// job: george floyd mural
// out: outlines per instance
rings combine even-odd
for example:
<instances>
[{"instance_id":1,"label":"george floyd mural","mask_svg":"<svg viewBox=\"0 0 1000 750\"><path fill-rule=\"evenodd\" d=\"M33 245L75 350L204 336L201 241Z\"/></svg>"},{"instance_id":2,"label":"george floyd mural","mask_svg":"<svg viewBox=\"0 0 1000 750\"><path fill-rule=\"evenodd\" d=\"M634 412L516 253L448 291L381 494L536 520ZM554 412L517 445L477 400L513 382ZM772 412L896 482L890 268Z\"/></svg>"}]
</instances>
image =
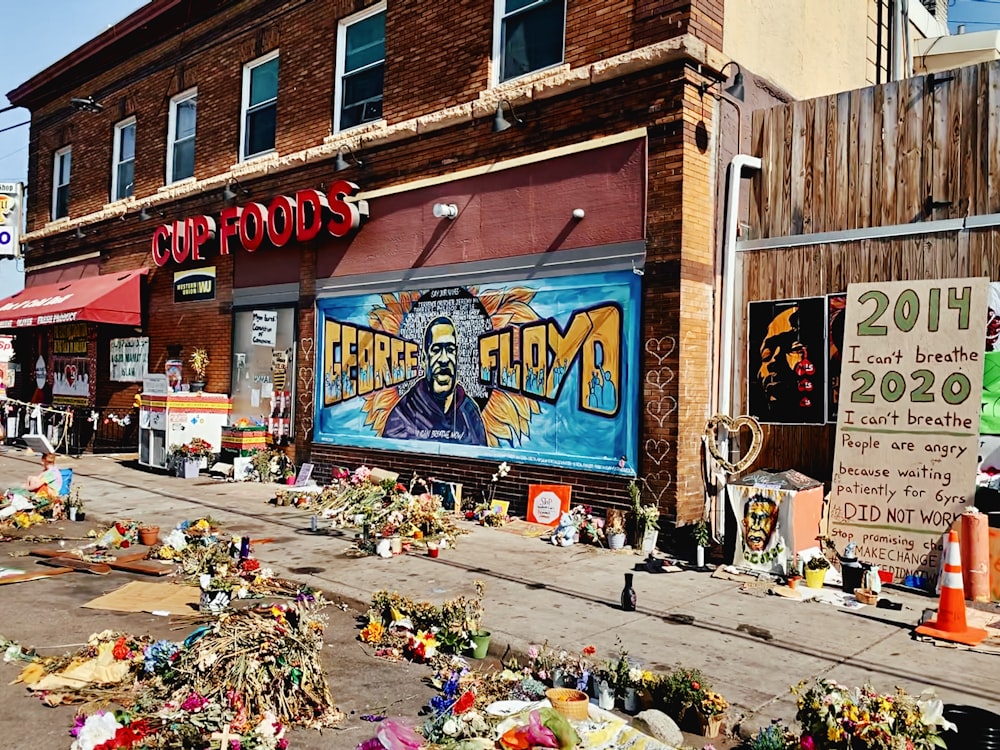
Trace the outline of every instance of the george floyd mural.
<instances>
[{"instance_id":1,"label":"george floyd mural","mask_svg":"<svg viewBox=\"0 0 1000 750\"><path fill-rule=\"evenodd\" d=\"M329 298L317 301L320 375L317 379L316 442L497 459L634 475L636 467L639 278L628 271L545 278L532 281Z\"/></svg>"}]
</instances>

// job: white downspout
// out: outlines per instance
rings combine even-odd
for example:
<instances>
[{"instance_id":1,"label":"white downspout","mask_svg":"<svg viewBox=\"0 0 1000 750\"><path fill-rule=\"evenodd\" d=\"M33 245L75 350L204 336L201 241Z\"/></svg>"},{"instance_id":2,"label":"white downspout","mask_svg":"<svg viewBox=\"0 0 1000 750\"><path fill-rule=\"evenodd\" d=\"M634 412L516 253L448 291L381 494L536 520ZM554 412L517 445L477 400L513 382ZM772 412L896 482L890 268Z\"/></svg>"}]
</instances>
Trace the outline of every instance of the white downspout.
<instances>
[{"instance_id":1,"label":"white downspout","mask_svg":"<svg viewBox=\"0 0 1000 750\"><path fill-rule=\"evenodd\" d=\"M719 391L717 401L719 413L731 416L732 400L733 345L735 325L735 296L738 222L740 205L742 169L760 170L762 165L761 158L737 153L731 160L728 170L728 191L724 229L724 245L722 275L721 335ZM716 532L720 538L724 536L725 520L725 484L717 489L716 506ZM721 450L724 456L729 456L728 436Z\"/></svg>"}]
</instances>

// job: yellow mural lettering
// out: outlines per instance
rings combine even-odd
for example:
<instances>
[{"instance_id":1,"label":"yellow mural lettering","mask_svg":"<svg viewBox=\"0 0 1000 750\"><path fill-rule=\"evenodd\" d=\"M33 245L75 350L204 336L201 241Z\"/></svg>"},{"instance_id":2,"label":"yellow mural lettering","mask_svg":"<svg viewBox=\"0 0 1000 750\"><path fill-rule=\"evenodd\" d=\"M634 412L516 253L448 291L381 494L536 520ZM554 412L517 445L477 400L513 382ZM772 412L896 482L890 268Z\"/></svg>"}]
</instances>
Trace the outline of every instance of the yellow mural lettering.
<instances>
[{"instance_id":1,"label":"yellow mural lettering","mask_svg":"<svg viewBox=\"0 0 1000 750\"><path fill-rule=\"evenodd\" d=\"M375 390L395 385L416 376L418 371L419 349L418 344L371 329L327 319L324 324L325 338L323 371L324 405L328 406L353 397L367 394Z\"/></svg>"}]
</instances>

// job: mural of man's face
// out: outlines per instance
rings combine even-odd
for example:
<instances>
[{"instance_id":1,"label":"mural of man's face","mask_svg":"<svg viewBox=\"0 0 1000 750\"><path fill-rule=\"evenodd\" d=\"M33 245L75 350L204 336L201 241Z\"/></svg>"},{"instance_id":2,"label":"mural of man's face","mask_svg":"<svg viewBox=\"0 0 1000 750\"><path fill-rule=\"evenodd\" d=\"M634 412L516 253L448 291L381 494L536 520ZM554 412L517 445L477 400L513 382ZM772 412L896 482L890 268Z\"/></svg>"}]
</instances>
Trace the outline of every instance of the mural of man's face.
<instances>
[{"instance_id":1,"label":"mural of man's face","mask_svg":"<svg viewBox=\"0 0 1000 750\"><path fill-rule=\"evenodd\" d=\"M749 501L746 507L743 521L744 529L744 546L751 551L762 551L767 548L774 530L777 514L777 505L772 501L757 497Z\"/></svg>"},{"instance_id":2,"label":"mural of man's face","mask_svg":"<svg viewBox=\"0 0 1000 750\"><path fill-rule=\"evenodd\" d=\"M457 360L457 343L455 327L451 322L435 322L430 328L426 337L425 357L426 361L426 376L430 384L432 392L439 397L446 397L454 391L456 384Z\"/></svg>"},{"instance_id":3,"label":"mural of man's face","mask_svg":"<svg viewBox=\"0 0 1000 750\"><path fill-rule=\"evenodd\" d=\"M804 346L801 342L797 323L798 307L791 307L777 314L768 327L760 348L760 356L761 362L758 374L759 381L769 405L774 405L792 398L798 401L795 368L803 359Z\"/></svg>"}]
</instances>

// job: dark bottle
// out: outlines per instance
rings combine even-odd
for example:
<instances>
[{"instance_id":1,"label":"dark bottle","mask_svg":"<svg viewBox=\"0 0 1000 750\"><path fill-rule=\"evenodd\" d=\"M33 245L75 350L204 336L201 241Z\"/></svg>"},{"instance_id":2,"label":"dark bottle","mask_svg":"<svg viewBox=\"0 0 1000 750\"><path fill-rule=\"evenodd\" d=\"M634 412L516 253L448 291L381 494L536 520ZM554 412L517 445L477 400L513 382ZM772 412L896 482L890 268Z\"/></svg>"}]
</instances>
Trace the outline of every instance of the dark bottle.
<instances>
[{"instance_id":1,"label":"dark bottle","mask_svg":"<svg viewBox=\"0 0 1000 750\"><path fill-rule=\"evenodd\" d=\"M633 573L625 573L625 585L621 593L621 606L624 611L635 611L636 607L636 593L633 587Z\"/></svg>"}]
</instances>

